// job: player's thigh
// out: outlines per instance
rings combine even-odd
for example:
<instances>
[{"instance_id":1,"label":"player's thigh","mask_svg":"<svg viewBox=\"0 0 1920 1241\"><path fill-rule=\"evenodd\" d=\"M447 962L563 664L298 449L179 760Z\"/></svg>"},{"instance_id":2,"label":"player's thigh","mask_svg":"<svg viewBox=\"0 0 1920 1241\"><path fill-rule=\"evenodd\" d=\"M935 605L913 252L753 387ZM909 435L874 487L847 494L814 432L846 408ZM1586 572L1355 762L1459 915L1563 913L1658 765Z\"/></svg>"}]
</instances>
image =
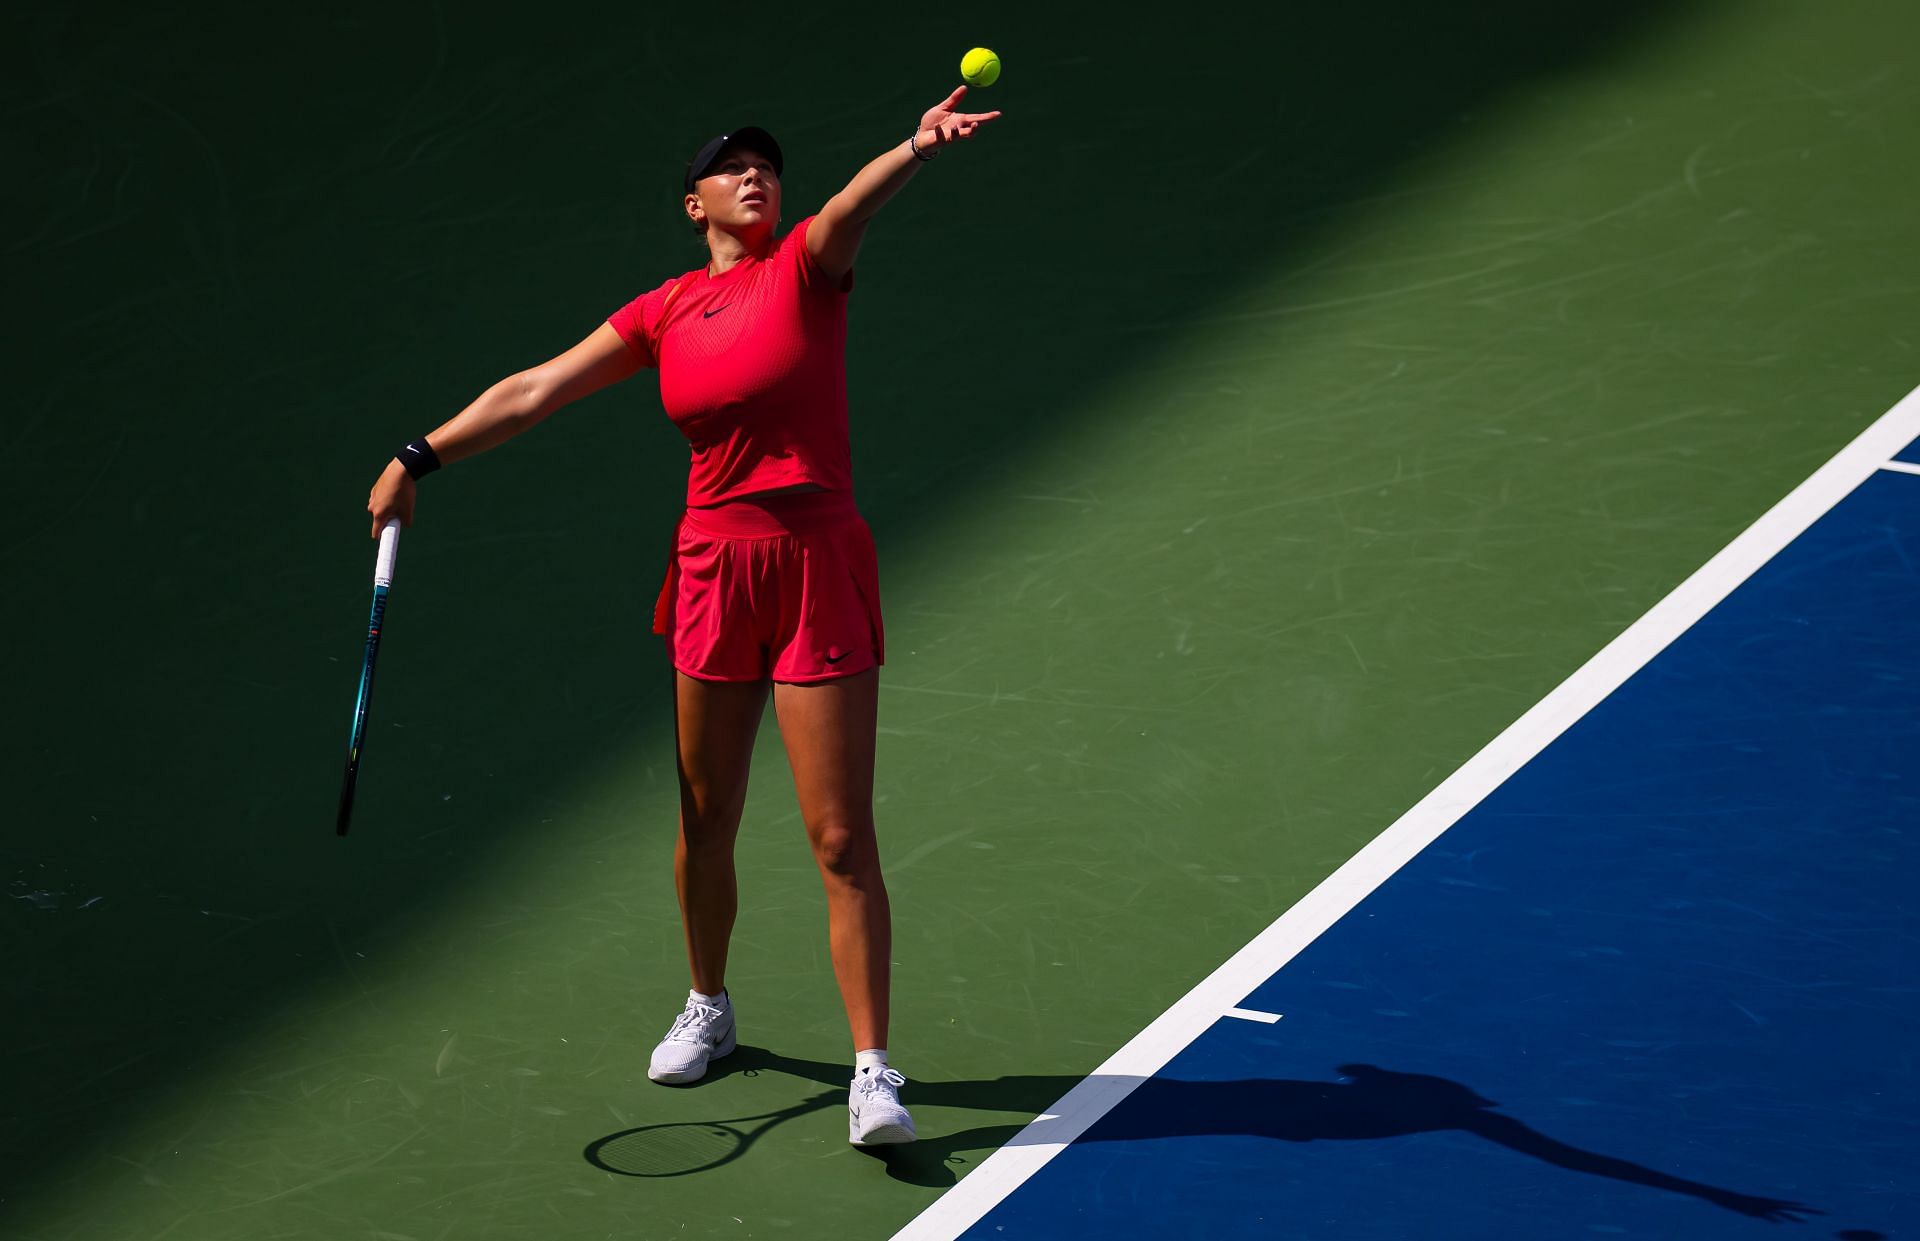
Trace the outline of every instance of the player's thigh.
<instances>
[{"instance_id":1,"label":"player's thigh","mask_svg":"<svg viewBox=\"0 0 1920 1241\"><path fill-rule=\"evenodd\" d=\"M683 815L692 815L703 822L730 819L736 824L744 801L753 746L768 694L768 681L732 682L706 681L675 671L675 735Z\"/></svg>"},{"instance_id":2,"label":"player's thigh","mask_svg":"<svg viewBox=\"0 0 1920 1241\"><path fill-rule=\"evenodd\" d=\"M875 668L853 676L803 684L776 683L773 692L778 723L793 775L801 812L810 834L825 826L871 828L879 671Z\"/></svg>"}]
</instances>

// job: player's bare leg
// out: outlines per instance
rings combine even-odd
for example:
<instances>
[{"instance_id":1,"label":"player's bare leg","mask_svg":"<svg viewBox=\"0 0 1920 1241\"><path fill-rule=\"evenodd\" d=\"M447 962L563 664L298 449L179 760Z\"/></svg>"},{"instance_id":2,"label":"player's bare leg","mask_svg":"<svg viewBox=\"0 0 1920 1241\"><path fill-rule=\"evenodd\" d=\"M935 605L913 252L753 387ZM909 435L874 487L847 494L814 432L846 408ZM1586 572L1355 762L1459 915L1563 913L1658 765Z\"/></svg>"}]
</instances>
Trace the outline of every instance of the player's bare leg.
<instances>
[{"instance_id":1,"label":"player's bare leg","mask_svg":"<svg viewBox=\"0 0 1920 1241\"><path fill-rule=\"evenodd\" d=\"M679 831L675 854L675 876L694 990L716 996L723 990L729 944L738 904L733 852L746 797L752 748L768 694L768 682L728 683L704 681L676 672L676 741L680 795Z\"/></svg>"},{"instance_id":2,"label":"player's bare leg","mask_svg":"<svg viewBox=\"0 0 1920 1241\"><path fill-rule=\"evenodd\" d=\"M891 941L890 908L880 866L872 809L878 686L878 668L857 675L813 684L776 684L773 692L777 719L793 773L802 817L827 893L831 955L856 1050L887 1048Z\"/></svg>"}]
</instances>

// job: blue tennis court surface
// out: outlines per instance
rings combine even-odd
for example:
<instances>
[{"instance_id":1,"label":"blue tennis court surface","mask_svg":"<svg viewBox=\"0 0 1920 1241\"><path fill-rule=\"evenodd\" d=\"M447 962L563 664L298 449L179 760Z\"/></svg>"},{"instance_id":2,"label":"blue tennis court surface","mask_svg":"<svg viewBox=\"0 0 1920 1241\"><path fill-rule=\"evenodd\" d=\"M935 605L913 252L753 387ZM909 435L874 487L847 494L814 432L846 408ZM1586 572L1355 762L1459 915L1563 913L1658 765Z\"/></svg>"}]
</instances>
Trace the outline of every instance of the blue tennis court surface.
<instances>
[{"instance_id":1,"label":"blue tennis court surface","mask_svg":"<svg viewBox=\"0 0 1920 1241\"><path fill-rule=\"evenodd\" d=\"M1327 1237L1350 1238L1899 1236L1920 1223L1913 1167L1920 1150L1920 1001L1912 895L1920 853L1920 476L1880 469L1240 1004L1278 1022L1224 1017L968 1230L966 1237Z\"/></svg>"}]
</instances>

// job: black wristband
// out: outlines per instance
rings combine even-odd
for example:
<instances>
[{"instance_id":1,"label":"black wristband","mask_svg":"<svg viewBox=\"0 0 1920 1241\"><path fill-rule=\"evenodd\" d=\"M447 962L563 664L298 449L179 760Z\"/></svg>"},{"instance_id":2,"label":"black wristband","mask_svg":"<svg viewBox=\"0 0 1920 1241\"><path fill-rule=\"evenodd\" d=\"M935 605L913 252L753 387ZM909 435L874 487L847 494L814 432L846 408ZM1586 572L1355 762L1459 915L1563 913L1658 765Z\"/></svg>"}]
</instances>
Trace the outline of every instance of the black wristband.
<instances>
[{"instance_id":1,"label":"black wristband","mask_svg":"<svg viewBox=\"0 0 1920 1241\"><path fill-rule=\"evenodd\" d=\"M405 445L395 456L412 479L417 480L441 467L441 462L426 439L422 437Z\"/></svg>"},{"instance_id":2,"label":"black wristband","mask_svg":"<svg viewBox=\"0 0 1920 1241\"><path fill-rule=\"evenodd\" d=\"M923 153L917 145L917 133L910 134L909 142L910 148L915 158L922 162L928 162L935 158L939 152L937 148Z\"/></svg>"}]
</instances>

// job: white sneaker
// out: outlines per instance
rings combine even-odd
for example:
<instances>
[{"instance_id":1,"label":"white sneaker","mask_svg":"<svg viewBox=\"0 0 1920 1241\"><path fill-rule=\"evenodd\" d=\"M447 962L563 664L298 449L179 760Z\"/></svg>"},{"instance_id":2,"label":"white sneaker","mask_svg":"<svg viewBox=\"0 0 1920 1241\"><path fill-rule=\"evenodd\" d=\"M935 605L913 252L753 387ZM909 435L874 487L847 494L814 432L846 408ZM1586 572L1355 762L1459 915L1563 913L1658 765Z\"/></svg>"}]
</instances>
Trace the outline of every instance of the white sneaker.
<instances>
[{"instance_id":1,"label":"white sneaker","mask_svg":"<svg viewBox=\"0 0 1920 1241\"><path fill-rule=\"evenodd\" d=\"M707 1004L690 996L684 1009L652 1054L648 1075L655 1082L674 1084L690 1083L704 1076L710 1059L724 1057L736 1048L734 1015L729 1000L723 996L721 1007Z\"/></svg>"},{"instance_id":2,"label":"white sneaker","mask_svg":"<svg viewBox=\"0 0 1920 1241\"><path fill-rule=\"evenodd\" d=\"M912 1118L899 1099L898 1091L906 1082L905 1076L889 1067L859 1069L849 1086L850 1144L861 1146L909 1143L916 1139Z\"/></svg>"}]
</instances>

